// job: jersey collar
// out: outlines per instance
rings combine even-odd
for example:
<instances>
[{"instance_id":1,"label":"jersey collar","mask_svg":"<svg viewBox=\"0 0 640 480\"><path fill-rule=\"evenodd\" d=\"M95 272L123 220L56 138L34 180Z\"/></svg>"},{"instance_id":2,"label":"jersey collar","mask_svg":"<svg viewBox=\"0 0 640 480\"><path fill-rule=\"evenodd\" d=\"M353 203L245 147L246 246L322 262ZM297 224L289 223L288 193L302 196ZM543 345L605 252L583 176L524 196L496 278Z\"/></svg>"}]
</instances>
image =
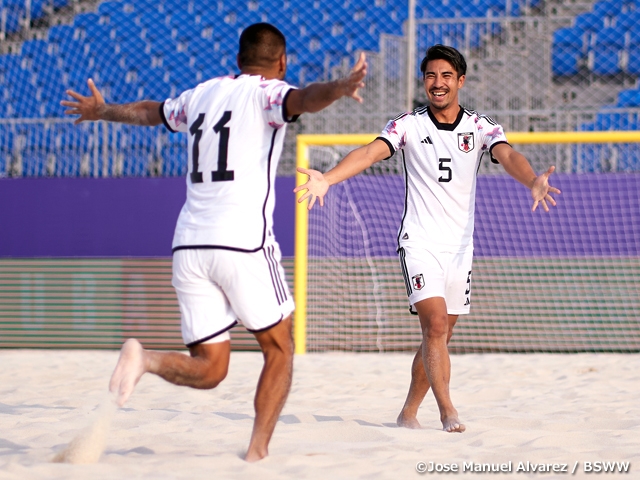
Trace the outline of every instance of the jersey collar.
<instances>
[{"instance_id":1,"label":"jersey collar","mask_svg":"<svg viewBox=\"0 0 640 480\"><path fill-rule=\"evenodd\" d=\"M455 130L461 121L464 113L464 109L459 106L459 112L456 119L453 123L443 123L439 122L433 114L430 108L427 106L427 111L430 118L438 130L453 131Z\"/></svg>"}]
</instances>

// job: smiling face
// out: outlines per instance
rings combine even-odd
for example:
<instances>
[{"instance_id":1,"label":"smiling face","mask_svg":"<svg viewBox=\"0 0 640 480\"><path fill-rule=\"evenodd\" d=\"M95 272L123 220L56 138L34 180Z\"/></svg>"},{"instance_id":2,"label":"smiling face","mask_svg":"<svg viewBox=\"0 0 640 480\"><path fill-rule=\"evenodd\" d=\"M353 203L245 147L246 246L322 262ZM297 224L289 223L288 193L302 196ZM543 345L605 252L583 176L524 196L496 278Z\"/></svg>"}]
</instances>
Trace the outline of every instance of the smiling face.
<instances>
[{"instance_id":1,"label":"smiling face","mask_svg":"<svg viewBox=\"0 0 640 480\"><path fill-rule=\"evenodd\" d=\"M428 61L424 74L424 87L432 109L436 111L444 111L450 109L454 109L458 112L458 90L464 85L465 75L459 77L454 67L447 60L439 59Z\"/></svg>"}]
</instances>

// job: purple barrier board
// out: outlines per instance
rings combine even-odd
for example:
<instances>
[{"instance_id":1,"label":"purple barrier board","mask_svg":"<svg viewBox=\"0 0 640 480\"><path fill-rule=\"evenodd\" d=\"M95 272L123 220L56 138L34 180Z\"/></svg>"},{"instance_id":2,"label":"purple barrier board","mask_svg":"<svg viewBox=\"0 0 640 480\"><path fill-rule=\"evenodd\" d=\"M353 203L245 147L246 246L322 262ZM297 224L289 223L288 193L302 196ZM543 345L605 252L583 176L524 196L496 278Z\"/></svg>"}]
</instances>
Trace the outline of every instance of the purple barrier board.
<instances>
[{"instance_id":1,"label":"purple barrier board","mask_svg":"<svg viewBox=\"0 0 640 480\"><path fill-rule=\"evenodd\" d=\"M557 196L558 205L547 214L540 206L536 212L531 212L532 203L529 190L506 175L479 176L477 187L474 243L476 257L640 257L640 174L553 174L550 183L564 192ZM324 208L313 208L310 217L310 232L309 255L339 257L394 256L397 245L397 233L404 205L404 178L400 176L368 176L362 175L332 187L326 199ZM327 234L336 230L340 234Z\"/></svg>"},{"instance_id":2,"label":"purple barrier board","mask_svg":"<svg viewBox=\"0 0 640 480\"><path fill-rule=\"evenodd\" d=\"M80 178L34 179L0 179L0 257L167 257L171 255L171 242L177 216L185 200L185 178L148 178L92 179ZM547 213L541 210L532 213L529 191L507 175L478 177L474 244L477 257L640 257L640 174L553 174L550 182L564 192L558 198L558 206ZM396 237L404 202L404 180L402 176L370 176L362 175L331 188L324 208L313 208L310 217L310 256L395 256ZM294 256L294 177L278 177L276 183L275 233L284 256Z\"/></svg>"},{"instance_id":3,"label":"purple barrier board","mask_svg":"<svg viewBox=\"0 0 640 480\"><path fill-rule=\"evenodd\" d=\"M76 178L28 179L30 178L0 179L0 257L28 258L39 257L169 257L175 224L185 199L186 191L185 178L110 178L104 179ZM284 255L293 256L294 216L294 177L276 178L276 206L274 225L275 234L281 245Z\"/></svg>"}]
</instances>

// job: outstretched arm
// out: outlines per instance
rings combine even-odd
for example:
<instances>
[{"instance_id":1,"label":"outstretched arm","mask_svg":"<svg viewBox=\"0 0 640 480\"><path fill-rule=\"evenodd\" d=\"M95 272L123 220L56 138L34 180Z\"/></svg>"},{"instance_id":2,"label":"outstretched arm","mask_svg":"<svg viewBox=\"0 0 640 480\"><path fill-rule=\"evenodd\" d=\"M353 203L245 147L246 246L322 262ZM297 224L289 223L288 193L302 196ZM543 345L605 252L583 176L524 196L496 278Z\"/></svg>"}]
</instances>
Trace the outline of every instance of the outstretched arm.
<instances>
[{"instance_id":1,"label":"outstretched arm","mask_svg":"<svg viewBox=\"0 0 640 480\"><path fill-rule=\"evenodd\" d=\"M328 172L324 174L316 170L298 168L298 172L308 175L309 179L306 183L295 188L293 192L306 191L298 200L299 204L309 198L308 210L311 210L317 198L322 206L324 205L324 197L330 186L336 184L354 176L363 171L375 163L389 157L390 153L388 145L381 140L377 139L369 144L352 151L332 169Z\"/></svg>"},{"instance_id":2,"label":"outstretched arm","mask_svg":"<svg viewBox=\"0 0 640 480\"><path fill-rule=\"evenodd\" d=\"M160 106L160 102L150 101L142 101L120 105L114 104L106 104L102 95L95 85L92 79L88 79L88 85L92 95L87 97L71 90L67 90L67 94L77 101L61 101L61 105L71 108L64 112L69 115L81 115L74 123L78 124L84 121L90 121L103 120L115 122L146 126L152 126L159 125L162 121L159 110Z\"/></svg>"},{"instance_id":3,"label":"outstretched arm","mask_svg":"<svg viewBox=\"0 0 640 480\"><path fill-rule=\"evenodd\" d=\"M543 209L548 213L549 209L547 202L556 207L556 201L551 197L550 193L561 194L560 190L549 185L548 180L549 176L554 172L556 166L551 166L546 172L538 176L535 173L526 158L507 144L499 144L494 147L492 151L493 156L498 160L508 174L530 189L533 200L532 212L536 210L539 204L542 204Z\"/></svg>"},{"instance_id":4,"label":"outstretched arm","mask_svg":"<svg viewBox=\"0 0 640 480\"><path fill-rule=\"evenodd\" d=\"M298 115L304 113L312 113L317 112L327 107L340 98L345 96L350 97L361 103L363 99L358 95L358 90L364 87L363 80L367 72L367 65L365 55L362 52L355 66L347 77L332 82L320 83L315 83L298 90L292 90L287 97L285 106L287 114L291 116Z\"/></svg>"}]
</instances>

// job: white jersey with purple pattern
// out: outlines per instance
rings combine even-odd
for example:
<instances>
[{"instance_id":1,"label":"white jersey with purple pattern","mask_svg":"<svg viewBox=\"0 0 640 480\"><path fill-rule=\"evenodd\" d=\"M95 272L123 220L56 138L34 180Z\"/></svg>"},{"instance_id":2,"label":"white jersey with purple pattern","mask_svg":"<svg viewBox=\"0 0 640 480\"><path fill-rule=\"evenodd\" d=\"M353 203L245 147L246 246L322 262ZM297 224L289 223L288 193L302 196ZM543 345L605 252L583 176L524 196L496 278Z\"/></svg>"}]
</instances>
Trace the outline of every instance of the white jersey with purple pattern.
<instances>
[{"instance_id":1,"label":"white jersey with purple pattern","mask_svg":"<svg viewBox=\"0 0 640 480\"><path fill-rule=\"evenodd\" d=\"M188 156L187 197L178 219L173 241L173 250L188 248L218 248L241 251L256 251L262 248L267 235L271 235L275 202L274 181L285 135L286 123L296 120L288 118L284 107L286 97L293 87L278 79L266 80L258 75L244 75L214 78L186 91L176 98L166 100L159 109L165 125L172 132L184 132L188 134Z\"/></svg>"},{"instance_id":2,"label":"white jersey with purple pattern","mask_svg":"<svg viewBox=\"0 0 640 480\"><path fill-rule=\"evenodd\" d=\"M473 239L476 179L482 155L498 144L507 142L503 129L490 118L462 108L453 124L443 124L436 119L428 107L423 107L401 115L388 123L379 138L387 143L392 154L398 150L402 151L405 174L406 195L404 213L398 235L398 248L412 244L420 245L434 251L457 253L473 246Z\"/></svg>"}]
</instances>

